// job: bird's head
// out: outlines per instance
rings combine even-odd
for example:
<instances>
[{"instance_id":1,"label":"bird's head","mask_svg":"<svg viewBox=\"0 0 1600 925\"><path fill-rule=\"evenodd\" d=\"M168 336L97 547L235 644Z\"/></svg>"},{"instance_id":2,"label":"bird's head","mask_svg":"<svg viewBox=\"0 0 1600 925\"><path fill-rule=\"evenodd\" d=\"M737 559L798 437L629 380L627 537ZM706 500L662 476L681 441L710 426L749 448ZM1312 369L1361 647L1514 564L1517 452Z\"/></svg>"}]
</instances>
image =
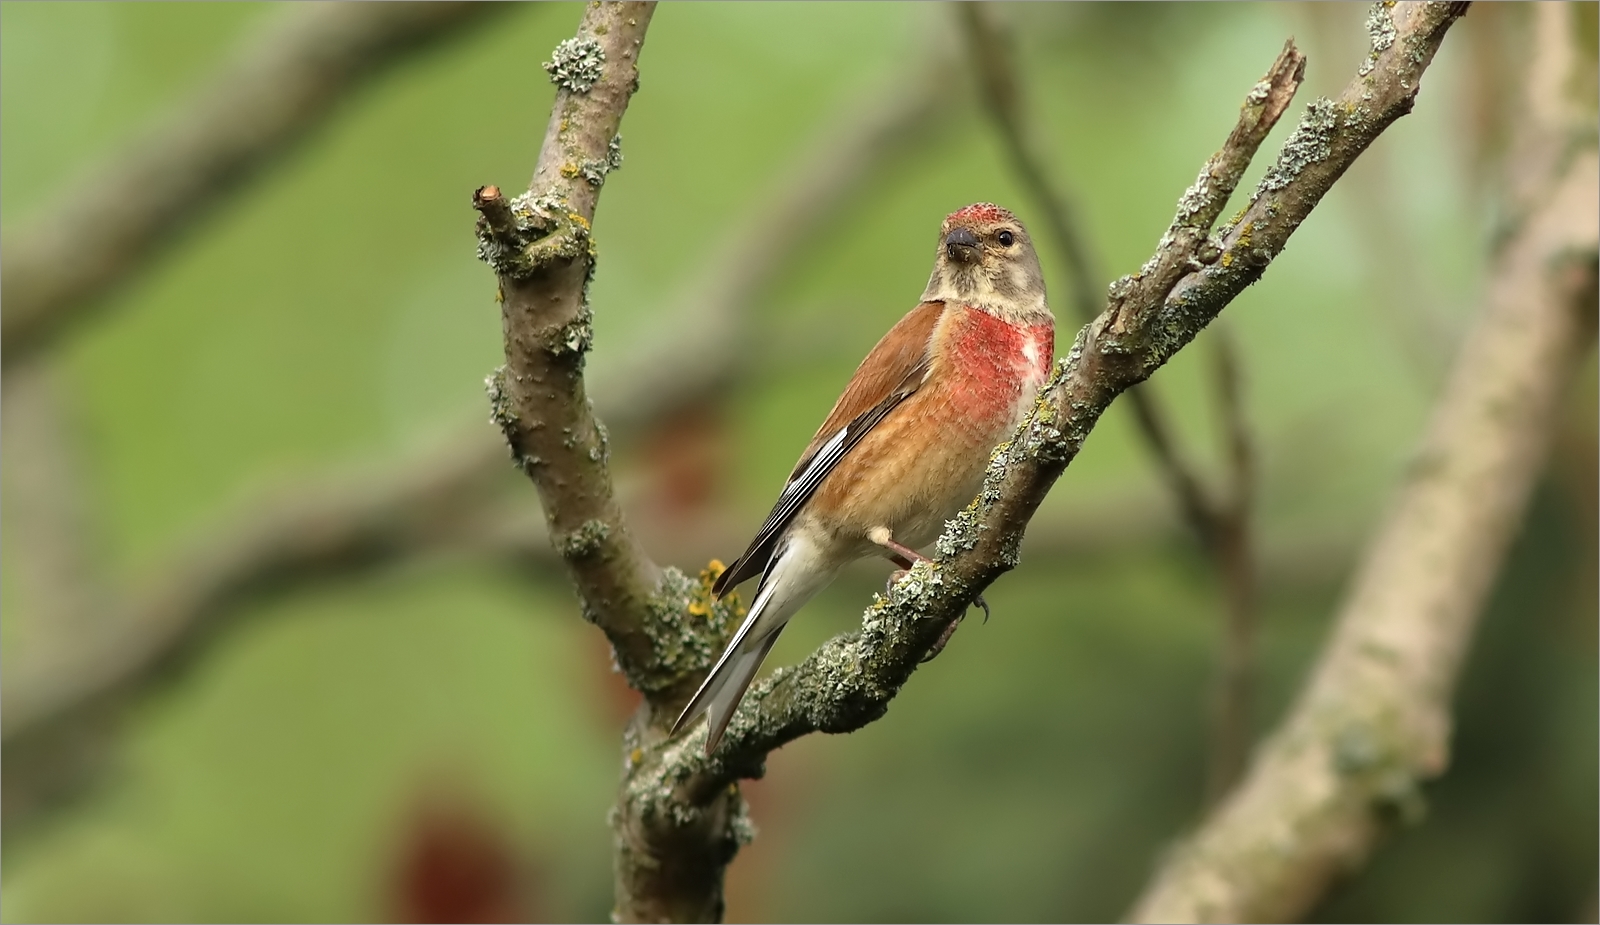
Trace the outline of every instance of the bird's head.
<instances>
[{"instance_id":1,"label":"bird's head","mask_svg":"<svg viewBox=\"0 0 1600 925\"><path fill-rule=\"evenodd\" d=\"M989 312L1014 323L1037 324L1049 318L1042 270L1031 239L1021 222L1010 211L988 203L976 203L950 214L942 225L934 269L923 299L960 303Z\"/></svg>"}]
</instances>

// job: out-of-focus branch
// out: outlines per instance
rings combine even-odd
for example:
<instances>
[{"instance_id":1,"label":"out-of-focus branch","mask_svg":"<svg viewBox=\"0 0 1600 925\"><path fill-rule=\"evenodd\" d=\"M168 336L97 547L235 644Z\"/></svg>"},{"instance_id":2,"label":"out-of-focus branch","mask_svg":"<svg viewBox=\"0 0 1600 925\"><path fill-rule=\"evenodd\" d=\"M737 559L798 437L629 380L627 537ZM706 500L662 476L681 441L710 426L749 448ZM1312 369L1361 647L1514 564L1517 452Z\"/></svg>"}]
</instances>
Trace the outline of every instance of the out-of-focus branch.
<instances>
[{"instance_id":1,"label":"out-of-focus branch","mask_svg":"<svg viewBox=\"0 0 1600 925\"><path fill-rule=\"evenodd\" d=\"M1567 106L1573 87L1593 87L1593 78L1572 81L1575 50L1566 4L1537 7L1531 87L1509 171L1515 178L1521 214L1492 261L1482 314L1463 345L1418 453L1378 534L1369 545L1318 664L1288 717L1256 757L1247 777L1191 838L1174 850L1130 915L1137 921L1225 921L1296 920L1306 913L1330 881L1360 864L1386 829L1421 812L1420 783L1444 772L1448 762L1452 696L1475 624L1540 472L1564 390L1593 339L1600 226L1594 207L1600 188L1592 105Z\"/></svg>"},{"instance_id":2,"label":"out-of-focus branch","mask_svg":"<svg viewBox=\"0 0 1600 925\"><path fill-rule=\"evenodd\" d=\"M281 151L321 125L340 102L384 68L487 17L497 4L421 2L411 3L309 4L290 8L188 101L54 200L38 220L12 237L3 254L4 312L0 317L0 342L6 367L44 346L96 300L148 262L150 256L248 182Z\"/></svg>"},{"instance_id":3,"label":"out-of-focus branch","mask_svg":"<svg viewBox=\"0 0 1600 925\"><path fill-rule=\"evenodd\" d=\"M11 369L0 396L0 477L3 481L7 552L16 569L7 610L8 637L20 643L7 652L6 671L0 675L7 683L25 661L17 656L18 648L31 652L55 652L93 636L101 627L107 596L94 567L98 551L83 469L83 454L61 388L64 372L52 363L33 361Z\"/></svg>"},{"instance_id":4,"label":"out-of-focus branch","mask_svg":"<svg viewBox=\"0 0 1600 925\"><path fill-rule=\"evenodd\" d=\"M1251 743L1251 721L1255 675L1255 653L1259 606L1259 562L1252 544L1252 512L1256 489L1254 448L1244 410L1242 372L1230 328L1220 325L1214 331L1214 373L1225 438L1228 485L1212 553L1224 585L1225 617L1219 646L1211 709L1211 726L1206 787L1208 804L1219 799L1240 777Z\"/></svg>"},{"instance_id":5,"label":"out-of-focus branch","mask_svg":"<svg viewBox=\"0 0 1600 925\"><path fill-rule=\"evenodd\" d=\"M53 648L14 665L5 680L4 740L8 750L41 726L70 723L104 704L125 701L130 692L163 676L212 639L226 625L230 602L288 583L347 570L394 555L397 550L447 542L459 536L495 485L475 476L480 464L474 456L451 451L396 471L356 477L330 478L315 486L301 486L258 505L187 550L148 587L125 593L127 603L104 615L79 645Z\"/></svg>"},{"instance_id":6,"label":"out-of-focus branch","mask_svg":"<svg viewBox=\"0 0 1600 925\"><path fill-rule=\"evenodd\" d=\"M1236 343L1220 328L1214 348L1230 478L1222 490L1212 491L1177 442L1157 394L1147 385L1136 386L1127 393L1139 431L1192 532L1213 564L1224 587L1224 622L1213 704L1206 790L1210 799L1221 794L1235 779L1248 749L1252 660L1256 620L1255 567L1250 543L1249 510L1254 487L1247 422L1244 417ZM1054 180L1024 112L1021 86L1007 38L990 5L967 3L957 5L986 110L995 123L1012 166L1041 209L1069 272L1071 301L1081 320L1091 321L1102 306L1095 288L1101 278L1072 198ZM1290 103L1303 76L1305 60L1290 44L1260 84L1260 98L1247 100L1245 109L1256 111L1254 117L1240 122L1234 132L1254 136L1256 146ZM1248 160L1238 161L1239 145L1233 145L1204 167L1195 188L1214 193L1224 203L1239 181ZM1193 247L1196 227L1208 231L1220 213L1181 216L1168 233ZM1162 271L1168 274L1182 268L1169 266Z\"/></svg>"},{"instance_id":7,"label":"out-of-focus branch","mask_svg":"<svg viewBox=\"0 0 1600 925\"><path fill-rule=\"evenodd\" d=\"M1267 130L1256 131L1262 103L1278 85L1270 80L1247 98L1240 125L1208 169L1180 202L1177 234L1168 231L1145 269L1112 285L1109 309L1082 330L1013 440L997 449L979 498L939 538L937 561L918 563L866 612L862 630L832 639L795 668L780 669L755 686L735 714L720 748L710 757L703 753L703 728L666 741L635 725L622 797L640 821L632 831L661 844L706 824L735 780L762 774L768 752L804 734L849 732L877 719L943 632L991 582L1014 565L1022 534L1037 507L1113 399L1170 359L1262 272L1345 169L1389 124L1412 108L1420 79L1449 26L1464 10L1456 4L1397 4L1392 41L1374 49L1372 60L1339 100L1313 102L1239 219L1210 238L1206 232L1225 204L1217 189L1242 172Z\"/></svg>"}]
</instances>

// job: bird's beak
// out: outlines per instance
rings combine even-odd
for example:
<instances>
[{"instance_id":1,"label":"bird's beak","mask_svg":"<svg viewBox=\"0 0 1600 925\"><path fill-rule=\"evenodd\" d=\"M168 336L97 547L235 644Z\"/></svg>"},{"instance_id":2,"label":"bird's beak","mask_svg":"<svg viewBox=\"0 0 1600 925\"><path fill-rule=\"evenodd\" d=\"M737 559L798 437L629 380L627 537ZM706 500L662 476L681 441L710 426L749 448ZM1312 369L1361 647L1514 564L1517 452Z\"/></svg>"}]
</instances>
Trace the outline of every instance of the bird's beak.
<instances>
[{"instance_id":1,"label":"bird's beak","mask_svg":"<svg viewBox=\"0 0 1600 925\"><path fill-rule=\"evenodd\" d=\"M945 236L944 243L947 254L951 260L961 263L976 263L979 258L979 241L970 231L964 228L955 228Z\"/></svg>"}]
</instances>

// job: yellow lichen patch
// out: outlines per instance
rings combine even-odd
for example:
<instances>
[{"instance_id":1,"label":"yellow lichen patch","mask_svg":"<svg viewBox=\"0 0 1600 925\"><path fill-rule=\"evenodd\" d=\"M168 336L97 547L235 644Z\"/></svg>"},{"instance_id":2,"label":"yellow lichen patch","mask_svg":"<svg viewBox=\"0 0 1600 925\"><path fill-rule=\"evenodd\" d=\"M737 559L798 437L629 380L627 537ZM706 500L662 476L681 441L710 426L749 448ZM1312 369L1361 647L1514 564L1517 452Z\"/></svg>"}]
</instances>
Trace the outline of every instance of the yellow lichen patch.
<instances>
[{"instance_id":1,"label":"yellow lichen patch","mask_svg":"<svg viewBox=\"0 0 1600 925\"><path fill-rule=\"evenodd\" d=\"M580 174L580 170L573 164L569 162L563 164L560 170L561 175L565 178L570 179L576 179Z\"/></svg>"},{"instance_id":2,"label":"yellow lichen patch","mask_svg":"<svg viewBox=\"0 0 1600 925\"><path fill-rule=\"evenodd\" d=\"M1226 267L1230 267L1233 260L1233 255L1231 251L1223 254L1220 261L1222 266Z\"/></svg>"},{"instance_id":3,"label":"yellow lichen patch","mask_svg":"<svg viewBox=\"0 0 1600 925\"><path fill-rule=\"evenodd\" d=\"M689 614L698 617L704 617L709 615L711 611L710 605L708 601L697 597L696 599L690 602L687 608Z\"/></svg>"},{"instance_id":4,"label":"yellow lichen patch","mask_svg":"<svg viewBox=\"0 0 1600 925\"><path fill-rule=\"evenodd\" d=\"M575 212L569 212L568 215L570 220L577 224L585 230L589 230L591 226L588 220L583 216Z\"/></svg>"},{"instance_id":5,"label":"yellow lichen patch","mask_svg":"<svg viewBox=\"0 0 1600 925\"><path fill-rule=\"evenodd\" d=\"M629 759L631 764L636 766L642 762L643 756L643 752L642 748L636 747L630 752Z\"/></svg>"}]
</instances>

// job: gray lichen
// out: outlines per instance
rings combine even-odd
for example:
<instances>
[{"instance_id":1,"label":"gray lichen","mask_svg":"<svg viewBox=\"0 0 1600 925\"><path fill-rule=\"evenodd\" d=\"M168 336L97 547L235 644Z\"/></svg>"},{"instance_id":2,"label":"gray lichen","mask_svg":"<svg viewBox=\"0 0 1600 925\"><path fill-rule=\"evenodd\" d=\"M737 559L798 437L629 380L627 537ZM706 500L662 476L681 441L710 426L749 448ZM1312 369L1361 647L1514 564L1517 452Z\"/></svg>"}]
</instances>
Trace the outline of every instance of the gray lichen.
<instances>
[{"instance_id":1,"label":"gray lichen","mask_svg":"<svg viewBox=\"0 0 1600 925\"><path fill-rule=\"evenodd\" d=\"M602 78L605 56L603 48L595 39L574 37L565 40L558 44L552 53L552 60L544 63L543 67L550 75L551 81L560 87L576 93L586 93Z\"/></svg>"},{"instance_id":2,"label":"gray lichen","mask_svg":"<svg viewBox=\"0 0 1600 925\"><path fill-rule=\"evenodd\" d=\"M590 519L581 524L579 528L560 538L559 547L561 555L568 560L585 559L599 552L610 535L610 527L601 520Z\"/></svg>"},{"instance_id":3,"label":"gray lichen","mask_svg":"<svg viewBox=\"0 0 1600 925\"><path fill-rule=\"evenodd\" d=\"M664 570L660 586L649 602L644 629L652 643L653 663L645 676L629 678L645 694L667 689L692 673L704 672L718 654L732 627L746 613L735 593L717 601L710 589L723 568L720 562L713 562L694 580L673 566Z\"/></svg>"},{"instance_id":4,"label":"gray lichen","mask_svg":"<svg viewBox=\"0 0 1600 925\"><path fill-rule=\"evenodd\" d=\"M1358 75L1365 76L1375 67L1381 54L1393 45L1397 35L1391 12L1394 2L1376 2L1371 5L1366 23L1366 28L1369 35L1370 45L1369 55L1358 70Z\"/></svg>"},{"instance_id":5,"label":"gray lichen","mask_svg":"<svg viewBox=\"0 0 1600 925\"><path fill-rule=\"evenodd\" d=\"M490 421L504 432L508 432L514 427L518 420L512 401L508 393L506 379L507 367L503 365L496 368L484 381L491 408Z\"/></svg>"},{"instance_id":6,"label":"gray lichen","mask_svg":"<svg viewBox=\"0 0 1600 925\"><path fill-rule=\"evenodd\" d=\"M567 323L545 330L543 338L545 351L553 357L562 358L581 356L590 350L594 339L592 311L586 301L581 307L577 316Z\"/></svg>"},{"instance_id":7,"label":"gray lichen","mask_svg":"<svg viewBox=\"0 0 1600 925\"><path fill-rule=\"evenodd\" d=\"M750 815L747 801L740 797L735 797L728 825L729 835L736 845L741 847L753 843L758 835L758 830Z\"/></svg>"},{"instance_id":8,"label":"gray lichen","mask_svg":"<svg viewBox=\"0 0 1600 925\"><path fill-rule=\"evenodd\" d=\"M1182 194L1178 202L1175 224L1189 224L1199 213L1210 205L1214 191L1212 184L1211 170L1212 165L1209 160L1201 169L1196 181ZM1165 250L1165 246L1158 246L1158 251Z\"/></svg>"},{"instance_id":9,"label":"gray lichen","mask_svg":"<svg viewBox=\"0 0 1600 925\"><path fill-rule=\"evenodd\" d=\"M579 166L579 172L590 185L598 188L604 183L606 176L611 172L621 168L623 161L620 134L614 136L608 144L606 154L603 158L595 160L585 160Z\"/></svg>"},{"instance_id":10,"label":"gray lichen","mask_svg":"<svg viewBox=\"0 0 1600 925\"><path fill-rule=\"evenodd\" d=\"M1280 151L1277 161L1266 173L1255 190L1255 197L1284 188L1290 183L1308 166L1324 159L1331 153L1331 138L1337 123L1337 106L1324 96L1308 104L1307 111Z\"/></svg>"},{"instance_id":11,"label":"gray lichen","mask_svg":"<svg viewBox=\"0 0 1600 925\"><path fill-rule=\"evenodd\" d=\"M594 416L592 399L589 403L589 415L594 422L595 430L595 443L589 454L592 461L605 465L609 464L609 433L603 422Z\"/></svg>"},{"instance_id":12,"label":"gray lichen","mask_svg":"<svg viewBox=\"0 0 1600 925\"><path fill-rule=\"evenodd\" d=\"M531 474L531 468L543 462L538 456L522 456L517 449L517 432L520 421L507 385L507 368L502 365L494 370L484 381L491 408L490 422L500 428L506 439L512 462L521 471Z\"/></svg>"}]
</instances>

